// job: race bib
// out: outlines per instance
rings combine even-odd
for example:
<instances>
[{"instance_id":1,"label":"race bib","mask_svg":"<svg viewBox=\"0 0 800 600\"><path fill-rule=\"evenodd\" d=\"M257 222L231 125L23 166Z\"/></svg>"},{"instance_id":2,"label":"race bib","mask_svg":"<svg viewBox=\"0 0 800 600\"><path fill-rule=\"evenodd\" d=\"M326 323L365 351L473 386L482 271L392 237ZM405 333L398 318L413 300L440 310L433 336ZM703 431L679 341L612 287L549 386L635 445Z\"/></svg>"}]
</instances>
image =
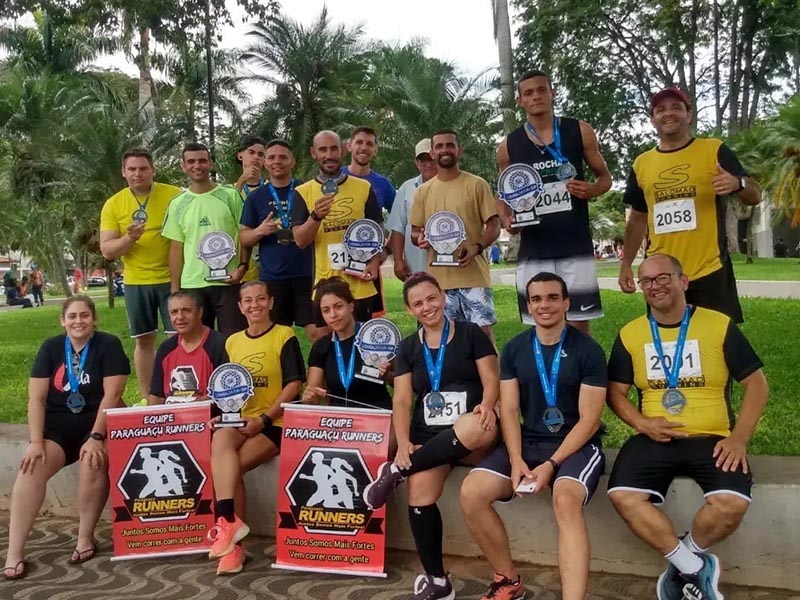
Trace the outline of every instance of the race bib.
<instances>
[{"instance_id":1,"label":"race bib","mask_svg":"<svg viewBox=\"0 0 800 600\"><path fill-rule=\"evenodd\" d=\"M423 407L426 426L449 426L455 423L459 416L467 412L467 392L449 392L440 392L444 397L444 407L439 410L429 410L428 407Z\"/></svg>"},{"instance_id":2,"label":"race bib","mask_svg":"<svg viewBox=\"0 0 800 600\"><path fill-rule=\"evenodd\" d=\"M327 249L331 269L338 270L344 269L348 264L349 260L349 256L343 243L336 244L328 244Z\"/></svg>"},{"instance_id":3,"label":"race bib","mask_svg":"<svg viewBox=\"0 0 800 600\"><path fill-rule=\"evenodd\" d=\"M691 198L660 202L655 204L653 212L653 218L654 230L656 234L663 234L682 231L696 230L697 226L697 221L695 205L695 200Z\"/></svg>"},{"instance_id":4,"label":"race bib","mask_svg":"<svg viewBox=\"0 0 800 600\"><path fill-rule=\"evenodd\" d=\"M683 358L679 374L679 378L690 378L702 376L702 370L700 360L699 342L695 339L690 339L685 342L683 353ZM662 380L666 378L659 358L653 343L646 343L645 348L646 370L648 380ZM664 358L668 369L672 369L672 362L676 346L676 342L663 342Z\"/></svg>"},{"instance_id":5,"label":"race bib","mask_svg":"<svg viewBox=\"0 0 800 600\"><path fill-rule=\"evenodd\" d=\"M571 197L566 187L566 183L561 181L544 184L544 191L537 200L535 206L535 211L537 216L561 212L566 212L571 211L572 207Z\"/></svg>"}]
</instances>

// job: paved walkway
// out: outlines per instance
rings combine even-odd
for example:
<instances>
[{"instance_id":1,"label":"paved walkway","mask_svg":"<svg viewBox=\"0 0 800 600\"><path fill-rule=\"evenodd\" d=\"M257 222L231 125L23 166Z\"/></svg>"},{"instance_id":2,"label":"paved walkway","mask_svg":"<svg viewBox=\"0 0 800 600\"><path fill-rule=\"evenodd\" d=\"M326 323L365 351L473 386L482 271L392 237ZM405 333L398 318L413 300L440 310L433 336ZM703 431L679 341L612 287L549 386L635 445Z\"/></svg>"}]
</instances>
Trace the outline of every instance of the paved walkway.
<instances>
[{"instance_id":1,"label":"paved walkway","mask_svg":"<svg viewBox=\"0 0 800 600\"><path fill-rule=\"evenodd\" d=\"M80 567L69 565L67 561L76 539L77 521L60 518L43 518L38 520L28 544L29 576L13 583L0 580L0 600L146 600L255 600L259 599L340 600L397 600L409 598L419 566L416 557L406 552L390 551L386 579L362 578L271 570L274 548L273 539L249 537L245 543L249 559L244 572L232 577L216 577L213 564L202 557L192 557L111 562L110 527L106 524L99 528L100 555ZM654 580L631 576L591 574L589 600L651 600L655 598ZM485 593L489 570L485 562L471 559L446 560L459 600L478 599ZM558 572L554 568L525 565L520 569L530 596L540 600L558 600L560 596ZM726 600L800 600L800 593L722 585ZM7 512L0 515L0 545L4 556L7 543Z\"/></svg>"}]
</instances>

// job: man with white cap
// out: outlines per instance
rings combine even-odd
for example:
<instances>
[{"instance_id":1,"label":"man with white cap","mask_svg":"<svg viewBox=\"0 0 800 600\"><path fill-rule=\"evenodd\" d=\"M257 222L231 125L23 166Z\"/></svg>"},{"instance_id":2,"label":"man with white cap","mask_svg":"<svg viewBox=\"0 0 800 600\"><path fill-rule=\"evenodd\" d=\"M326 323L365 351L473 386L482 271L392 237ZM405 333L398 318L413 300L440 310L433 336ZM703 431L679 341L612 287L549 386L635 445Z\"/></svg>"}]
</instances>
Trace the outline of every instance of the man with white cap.
<instances>
[{"instance_id":1,"label":"man with white cap","mask_svg":"<svg viewBox=\"0 0 800 600\"><path fill-rule=\"evenodd\" d=\"M427 253L413 244L411 236L411 226L409 222L409 216L415 192L418 187L436 175L437 170L435 161L431 158L431 138L425 138L417 143L415 147L415 164L420 174L404 182L399 188L386 224L390 232L389 244L394 258L394 274L403 282L411 273L426 271Z\"/></svg>"}]
</instances>

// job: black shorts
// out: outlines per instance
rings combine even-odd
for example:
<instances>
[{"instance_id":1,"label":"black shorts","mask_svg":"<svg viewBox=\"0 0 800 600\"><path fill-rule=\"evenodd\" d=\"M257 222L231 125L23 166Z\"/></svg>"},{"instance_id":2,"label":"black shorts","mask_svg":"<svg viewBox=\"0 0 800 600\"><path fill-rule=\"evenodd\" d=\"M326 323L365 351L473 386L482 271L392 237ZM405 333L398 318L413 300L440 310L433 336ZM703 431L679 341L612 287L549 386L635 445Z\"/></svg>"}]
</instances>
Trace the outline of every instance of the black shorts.
<instances>
[{"instance_id":1,"label":"black shorts","mask_svg":"<svg viewBox=\"0 0 800 600\"><path fill-rule=\"evenodd\" d=\"M629 439L620 450L610 476L608 494L617 491L636 491L648 493L652 503L659 504L664 502L669 487L675 477L688 477L698 484L706 497L715 494L733 494L751 502L752 473L742 473L741 468L734 472L726 472L717 467L713 454L714 447L723 438L719 436L697 436L657 443L642 433Z\"/></svg>"},{"instance_id":2,"label":"black shorts","mask_svg":"<svg viewBox=\"0 0 800 600\"><path fill-rule=\"evenodd\" d=\"M96 411L74 414L46 412L43 438L52 441L61 447L65 455L65 467L79 460L81 447L87 440L93 428L97 415Z\"/></svg>"},{"instance_id":3,"label":"black shorts","mask_svg":"<svg viewBox=\"0 0 800 600\"><path fill-rule=\"evenodd\" d=\"M556 472L552 484L561 479L568 479L576 481L585 488L586 494L584 504L588 503L595 492L605 468L605 457L599 445L592 443L588 443L563 461ZM547 461L558 448L561 442L543 442L522 439L522 455L529 469L533 469ZM511 479L511 466L507 448L503 443L480 462L473 470L487 471L506 479ZM511 496L500 501L509 501L514 498Z\"/></svg>"},{"instance_id":4,"label":"black shorts","mask_svg":"<svg viewBox=\"0 0 800 600\"><path fill-rule=\"evenodd\" d=\"M380 294L376 294L367 298L357 299L355 302L354 316L356 321L361 322L365 322L372 319L373 313L380 312L383 308L383 303ZM320 311L315 306L314 313L316 326L321 327L327 326Z\"/></svg>"},{"instance_id":5,"label":"black shorts","mask_svg":"<svg viewBox=\"0 0 800 600\"><path fill-rule=\"evenodd\" d=\"M272 321L278 324L289 326L295 325L303 327L314 322L314 314L312 296L312 280L310 276L286 279L268 281L270 293L273 299L273 307L270 314Z\"/></svg>"},{"instance_id":6,"label":"black shorts","mask_svg":"<svg viewBox=\"0 0 800 600\"><path fill-rule=\"evenodd\" d=\"M718 311L728 316L736 323L743 323L743 314L739 301L735 278L730 256L721 258L722 268L710 274L690 282L686 294L687 303Z\"/></svg>"},{"instance_id":7,"label":"black shorts","mask_svg":"<svg viewBox=\"0 0 800 600\"><path fill-rule=\"evenodd\" d=\"M218 324L217 330L221 332L226 338L234 333L244 330L247 326L247 322L238 305L240 285L221 285L195 289L194 291L200 295L203 307L203 314L202 323L212 329Z\"/></svg>"},{"instance_id":8,"label":"black shorts","mask_svg":"<svg viewBox=\"0 0 800 600\"><path fill-rule=\"evenodd\" d=\"M261 435L265 436L268 439L280 450L281 446L282 436L282 427L274 425L270 425L269 427L262 429Z\"/></svg>"},{"instance_id":9,"label":"black shorts","mask_svg":"<svg viewBox=\"0 0 800 600\"><path fill-rule=\"evenodd\" d=\"M170 283L139 285L125 285L125 304L131 337L135 338L150 334L158 333L158 319L160 315L164 333L174 333L169 316L167 304L170 293Z\"/></svg>"}]
</instances>

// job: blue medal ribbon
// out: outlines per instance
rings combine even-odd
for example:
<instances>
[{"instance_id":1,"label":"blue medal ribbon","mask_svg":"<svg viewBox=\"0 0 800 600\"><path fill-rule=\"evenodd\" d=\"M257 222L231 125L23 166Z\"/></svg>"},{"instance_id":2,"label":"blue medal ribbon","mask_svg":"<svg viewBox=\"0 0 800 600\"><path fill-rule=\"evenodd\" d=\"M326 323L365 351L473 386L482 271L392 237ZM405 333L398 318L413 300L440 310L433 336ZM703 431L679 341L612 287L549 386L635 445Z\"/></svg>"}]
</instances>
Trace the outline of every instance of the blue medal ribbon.
<instances>
[{"instance_id":1,"label":"blue medal ribbon","mask_svg":"<svg viewBox=\"0 0 800 600\"><path fill-rule=\"evenodd\" d=\"M548 376L541 344L536 335L535 327L532 332L533 342L533 352L535 359L539 378L545 397L548 408L555 408L557 404L557 387L561 356L562 347L565 339L568 325L565 325L559 341L551 364L550 375Z\"/></svg>"},{"instance_id":2,"label":"blue medal ribbon","mask_svg":"<svg viewBox=\"0 0 800 600\"><path fill-rule=\"evenodd\" d=\"M271 181L267 185L268 189L272 197L280 218L281 225L284 229L288 229L290 226L290 218L294 187L295 181L292 179L289 187L286 204L286 209L284 210L283 206L278 196L277 191Z\"/></svg>"},{"instance_id":3,"label":"blue medal ribbon","mask_svg":"<svg viewBox=\"0 0 800 600\"><path fill-rule=\"evenodd\" d=\"M79 394L79 387L91 343L92 338L89 339L81 352L79 359L79 365L77 374L75 373L73 360L74 356L71 342L69 336L65 336L65 363L70 389L70 394Z\"/></svg>"},{"instance_id":4,"label":"blue medal ribbon","mask_svg":"<svg viewBox=\"0 0 800 600\"><path fill-rule=\"evenodd\" d=\"M435 363L434 362L431 351L425 339L424 330L422 336L422 341L423 353L431 385L432 392L439 392L443 366L449 332L449 321L446 317L442 332L441 339L436 358Z\"/></svg>"},{"instance_id":5,"label":"blue medal ribbon","mask_svg":"<svg viewBox=\"0 0 800 600\"><path fill-rule=\"evenodd\" d=\"M246 182L244 182L242 188L245 193L245 197L247 197L251 192L251 190ZM264 182L263 178L260 178L256 189L261 188Z\"/></svg>"},{"instance_id":6,"label":"blue medal ribbon","mask_svg":"<svg viewBox=\"0 0 800 600\"><path fill-rule=\"evenodd\" d=\"M338 334L334 332L333 339L338 371L340 380L347 394L354 378L355 364L355 354L356 348L354 342L351 350L346 372L345 369L344 358ZM360 329L360 324L356 323L353 339Z\"/></svg>"},{"instance_id":7,"label":"blue medal ribbon","mask_svg":"<svg viewBox=\"0 0 800 600\"><path fill-rule=\"evenodd\" d=\"M541 145L545 147L552 157L561 165L568 163L568 159L562 153L560 130L557 119L554 115L553 120L553 145L546 144L530 124L530 123L526 121L525 126L529 134L537 140Z\"/></svg>"},{"instance_id":8,"label":"blue medal ribbon","mask_svg":"<svg viewBox=\"0 0 800 600\"><path fill-rule=\"evenodd\" d=\"M672 369L669 369L666 363L662 342L657 322L652 314L648 315L649 322L655 350L663 370L668 388L675 389L678 387L679 373L682 365L683 355L683 351L688 331L689 322L691 317L691 307L687 305L681 322L675 349L675 354L672 361Z\"/></svg>"}]
</instances>

